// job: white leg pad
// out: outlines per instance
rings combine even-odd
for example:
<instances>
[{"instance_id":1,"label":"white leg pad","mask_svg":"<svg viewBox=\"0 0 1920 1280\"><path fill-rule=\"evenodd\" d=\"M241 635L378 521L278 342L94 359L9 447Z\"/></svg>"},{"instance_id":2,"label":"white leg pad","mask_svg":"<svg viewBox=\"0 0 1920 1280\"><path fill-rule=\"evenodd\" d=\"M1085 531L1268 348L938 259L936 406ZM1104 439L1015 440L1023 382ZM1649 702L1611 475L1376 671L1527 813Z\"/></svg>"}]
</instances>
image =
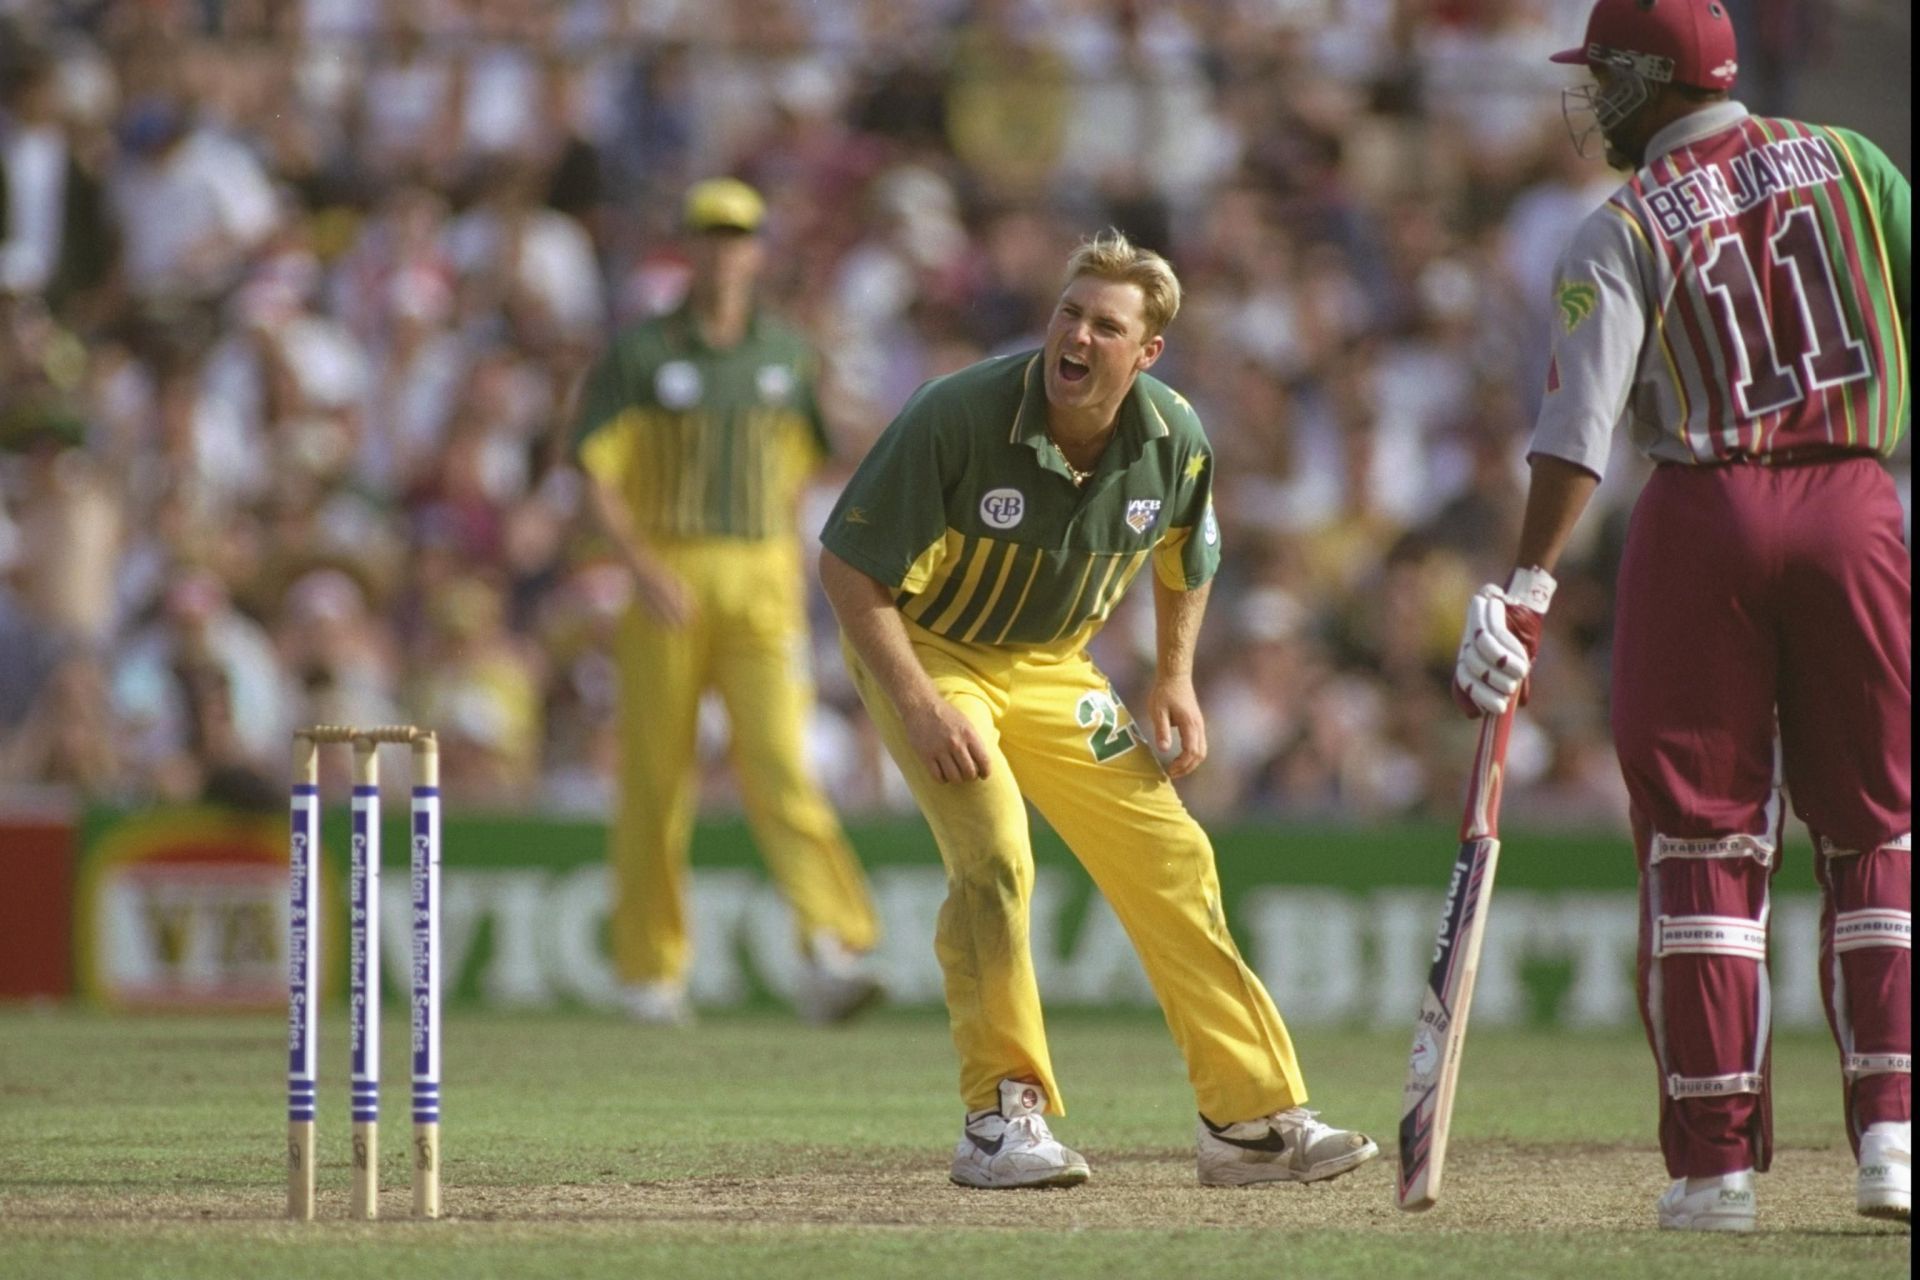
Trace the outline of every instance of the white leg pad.
<instances>
[{"instance_id":1,"label":"white leg pad","mask_svg":"<svg viewBox=\"0 0 1920 1280\"><path fill-rule=\"evenodd\" d=\"M1676 1074L1668 1076L1666 1081L1667 1093L1670 1098L1715 1097L1742 1094L1760 1094L1763 1090L1764 1081L1759 1073L1746 1072L1709 1077L1684 1077Z\"/></svg>"},{"instance_id":2,"label":"white leg pad","mask_svg":"<svg viewBox=\"0 0 1920 1280\"><path fill-rule=\"evenodd\" d=\"M1737 917L1701 915L1689 916L1658 916L1653 952L1656 957L1679 955L1724 955L1764 962L1767 957L1767 932L1763 922Z\"/></svg>"},{"instance_id":3,"label":"white leg pad","mask_svg":"<svg viewBox=\"0 0 1920 1280\"><path fill-rule=\"evenodd\" d=\"M1863 1076L1883 1074L1911 1074L1912 1055L1891 1053L1875 1054L1849 1053L1846 1057L1844 1071L1848 1080L1856 1080Z\"/></svg>"},{"instance_id":4,"label":"white leg pad","mask_svg":"<svg viewBox=\"0 0 1920 1280\"><path fill-rule=\"evenodd\" d=\"M1679 838L1656 833L1651 841L1650 862L1655 863L1671 859L1731 859L1750 858L1764 867L1770 867L1776 854L1773 842L1765 837L1745 834L1700 838Z\"/></svg>"},{"instance_id":5,"label":"white leg pad","mask_svg":"<svg viewBox=\"0 0 1920 1280\"><path fill-rule=\"evenodd\" d=\"M1864 851L1841 846L1831 839L1823 835L1818 838L1818 852L1822 855L1830 858L1858 856ZM1880 850L1911 852L1911 833L1903 833L1875 847Z\"/></svg>"},{"instance_id":6,"label":"white leg pad","mask_svg":"<svg viewBox=\"0 0 1920 1280\"><path fill-rule=\"evenodd\" d=\"M1837 913L1834 918L1833 949L1838 954L1877 946L1911 950L1911 915L1909 911L1892 908L1866 908L1857 910Z\"/></svg>"}]
</instances>

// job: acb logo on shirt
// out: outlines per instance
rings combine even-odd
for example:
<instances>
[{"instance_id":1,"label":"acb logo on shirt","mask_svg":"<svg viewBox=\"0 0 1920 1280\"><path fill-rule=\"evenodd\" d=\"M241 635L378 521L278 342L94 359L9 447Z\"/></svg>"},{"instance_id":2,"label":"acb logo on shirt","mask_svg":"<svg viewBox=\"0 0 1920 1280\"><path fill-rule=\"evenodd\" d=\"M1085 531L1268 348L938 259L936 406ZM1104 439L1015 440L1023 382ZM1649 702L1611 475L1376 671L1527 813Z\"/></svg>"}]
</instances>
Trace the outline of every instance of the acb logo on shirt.
<instances>
[{"instance_id":1,"label":"acb logo on shirt","mask_svg":"<svg viewBox=\"0 0 1920 1280\"><path fill-rule=\"evenodd\" d=\"M1143 534L1156 518L1163 502L1157 499L1134 499L1129 502L1124 518L1127 525L1137 534Z\"/></svg>"},{"instance_id":2,"label":"acb logo on shirt","mask_svg":"<svg viewBox=\"0 0 1920 1280\"><path fill-rule=\"evenodd\" d=\"M1018 490L1010 488L999 488L987 492L982 498L979 509L982 520L989 526L997 530L1009 529L1019 524L1024 515L1024 497Z\"/></svg>"}]
</instances>

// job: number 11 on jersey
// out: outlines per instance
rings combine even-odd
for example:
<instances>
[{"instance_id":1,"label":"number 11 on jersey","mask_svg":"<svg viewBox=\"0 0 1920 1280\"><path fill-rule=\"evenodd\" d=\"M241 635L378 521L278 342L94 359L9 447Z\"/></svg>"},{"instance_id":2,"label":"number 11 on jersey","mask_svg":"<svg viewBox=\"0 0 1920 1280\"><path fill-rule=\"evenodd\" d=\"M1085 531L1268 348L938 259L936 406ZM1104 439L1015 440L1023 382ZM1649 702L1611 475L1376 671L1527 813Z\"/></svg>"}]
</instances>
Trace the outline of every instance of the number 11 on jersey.
<instances>
[{"instance_id":1,"label":"number 11 on jersey","mask_svg":"<svg viewBox=\"0 0 1920 1280\"><path fill-rule=\"evenodd\" d=\"M1514 713L1511 706L1503 715L1484 719L1468 789L1459 847L1442 913L1428 983L1422 992L1404 1090L1399 1136L1398 1205L1414 1213L1431 1207L1438 1199L1466 1027L1498 859L1497 817L1506 751Z\"/></svg>"}]
</instances>

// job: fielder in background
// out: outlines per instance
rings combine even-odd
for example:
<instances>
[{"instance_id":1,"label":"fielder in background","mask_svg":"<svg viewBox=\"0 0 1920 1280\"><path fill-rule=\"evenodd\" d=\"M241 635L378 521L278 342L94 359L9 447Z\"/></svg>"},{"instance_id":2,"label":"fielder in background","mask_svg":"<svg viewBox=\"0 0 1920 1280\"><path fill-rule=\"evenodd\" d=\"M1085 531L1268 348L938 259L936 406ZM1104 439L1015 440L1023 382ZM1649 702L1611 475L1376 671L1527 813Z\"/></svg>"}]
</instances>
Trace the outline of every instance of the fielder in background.
<instances>
[{"instance_id":1,"label":"fielder in background","mask_svg":"<svg viewBox=\"0 0 1920 1280\"><path fill-rule=\"evenodd\" d=\"M1206 757L1206 732L1191 680L1194 648L1218 554L1209 444L1189 403L1149 375L1179 302L1179 284L1165 260L1110 232L1074 253L1041 350L986 361L920 388L852 477L826 527L820 576L839 619L855 684L932 828L949 877L936 935L967 1115L950 1172L956 1184L992 1188L1076 1185L1089 1177L1086 1160L1051 1137L1043 1115L1065 1113L1046 1041L1028 936L1034 870L1026 803L1034 804L1083 864L1133 939L1184 1058L1197 1096L1199 1177L1203 1183L1308 1182L1339 1176L1378 1155L1374 1142L1316 1121L1286 1029L1261 983L1241 959L1225 923L1212 848L1172 786ZM1143 734L1085 650L1134 576L1152 562L1159 656ZM1167 752L1177 731L1180 754L1164 769L1145 735Z\"/></svg>"},{"instance_id":2,"label":"fielder in background","mask_svg":"<svg viewBox=\"0 0 1920 1280\"><path fill-rule=\"evenodd\" d=\"M1635 508L1618 580L1611 723L1631 802L1641 888L1640 1005L1663 1085L1659 1138L1673 1183L1656 1205L1662 1227L1746 1231L1755 1224L1754 1174L1770 1164L1768 890L1782 844L1781 784L1813 836L1822 910L1822 994L1841 1055L1847 1131L1858 1157L1857 1210L1906 1221L1910 1210L1910 565L1895 488L1880 464L1908 425L1910 186L1871 142L1845 130L1753 116L1728 96L1738 66L1725 7L1710 0L1598 0L1582 47L1555 56L1590 68L1596 85L1569 95L1569 119L1581 144L1597 130L1613 165L1633 175L1579 230L1557 269L1560 322L1531 453L1532 478L1515 574L1506 590L1487 585L1472 600L1456 678L1475 711L1495 714L1524 692L1554 585L1550 572L1600 477L1618 423L1657 464Z\"/></svg>"},{"instance_id":3,"label":"fielder in background","mask_svg":"<svg viewBox=\"0 0 1920 1280\"><path fill-rule=\"evenodd\" d=\"M754 290L764 259L762 198L747 185L724 177L695 184L684 197L684 222L694 274L683 308L620 334L586 377L573 445L599 522L633 576L637 596L620 634L621 794L610 846L616 889L611 942L630 1013L646 1023L687 1022L687 863L697 800L697 716L702 693L717 688L729 715L732 763L757 845L796 916L804 960L799 1009L810 1021L839 1022L872 1001L880 990L864 964L878 930L864 876L832 810L804 763L803 733L812 703L805 630L803 558L794 523L801 486L829 448L816 396L817 358L799 335L755 306Z\"/></svg>"}]
</instances>

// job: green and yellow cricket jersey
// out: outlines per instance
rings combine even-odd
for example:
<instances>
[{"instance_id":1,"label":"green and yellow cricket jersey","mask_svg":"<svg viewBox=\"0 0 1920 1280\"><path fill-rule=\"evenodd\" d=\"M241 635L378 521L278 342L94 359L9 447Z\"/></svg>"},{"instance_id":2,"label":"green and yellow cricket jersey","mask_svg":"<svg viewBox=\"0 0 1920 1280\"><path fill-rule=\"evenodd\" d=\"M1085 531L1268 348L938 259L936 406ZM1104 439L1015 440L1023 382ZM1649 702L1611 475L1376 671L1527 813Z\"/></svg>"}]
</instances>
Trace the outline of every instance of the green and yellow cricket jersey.
<instances>
[{"instance_id":1,"label":"green and yellow cricket jersey","mask_svg":"<svg viewBox=\"0 0 1920 1280\"><path fill-rule=\"evenodd\" d=\"M684 309L623 332L589 373L582 390L573 439L574 456L586 472L615 486L628 500L638 531L649 537L762 539L793 536L797 502L803 483L829 450L816 395L818 360L798 332L756 312L742 341L728 350L707 347L689 311Z\"/></svg>"},{"instance_id":2,"label":"green and yellow cricket jersey","mask_svg":"<svg viewBox=\"0 0 1920 1280\"><path fill-rule=\"evenodd\" d=\"M1153 377L1141 374L1122 406L1115 436L1084 488L1076 488L1048 436L1041 356L1032 352L985 361L921 387L885 432L844 490L822 534L824 546L891 589L904 616L938 635L969 644L1079 648L1094 634L1151 555L1159 581L1178 591L1198 587L1217 569L1219 534L1211 507L1211 450L1194 410L1181 396Z\"/></svg>"}]
</instances>

